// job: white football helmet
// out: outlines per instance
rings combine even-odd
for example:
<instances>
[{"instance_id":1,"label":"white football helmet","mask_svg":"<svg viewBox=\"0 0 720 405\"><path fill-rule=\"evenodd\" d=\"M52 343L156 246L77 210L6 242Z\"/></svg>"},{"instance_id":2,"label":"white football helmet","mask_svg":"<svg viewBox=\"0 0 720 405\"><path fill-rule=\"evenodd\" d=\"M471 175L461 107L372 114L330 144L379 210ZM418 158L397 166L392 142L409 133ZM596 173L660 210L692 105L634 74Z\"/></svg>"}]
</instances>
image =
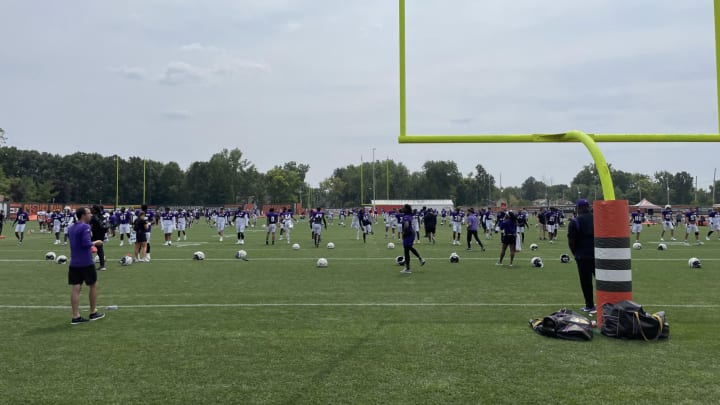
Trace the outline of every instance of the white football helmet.
<instances>
[{"instance_id":1,"label":"white football helmet","mask_svg":"<svg viewBox=\"0 0 720 405\"><path fill-rule=\"evenodd\" d=\"M47 260L55 261L57 256L56 253L51 251L46 253L45 258Z\"/></svg>"},{"instance_id":2,"label":"white football helmet","mask_svg":"<svg viewBox=\"0 0 720 405\"><path fill-rule=\"evenodd\" d=\"M120 260L120 264L123 266L128 266L132 264L133 263L133 259L132 256L126 255L127 256L123 256Z\"/></svg>"},{"instance_id":3,"label":"white football helmet","mask_svg":"<svg viewBox=\"0 0 720 405\"><path fill-rule=\"evenodd\" d=\"M325 268L328 267L328 262L326 258L319 258L317 261L317 267L321 268Z\"/></svg>"},{"instance_id":4,"label":"white football helmet","mask_svg":"<svg viewBox=\"0 0 720 405\"><path fill-rule=\"evenodd\" d=\"M300 249L300 245L296 243L292 245L292 249L294 250L298 250Z\"/></svg>"},{"instance_id":5,"label":"white football helmet","mask_svg":"<svg viewBox=\"0 0 720 405\"><path fill-rule=\"evenodd\" d=\"M405 264L405 260L404 256L397 256L395 259L395 263L398 265L403 265Z\"/></svg>"},{"instance_id":6,"label":"white football helmet","mask_svg":"<svg viewBox=\"0 0 720 405\"><path fill-rule=\"evenodd\" d=\"M459 255L455 252L452 252L449 258L450 262L453 263L459 263L460 259Z\"/></svg>"},{"instance_id":7,"label":"white football helmet","mask_svg":"<svg viewBox=\"0 0 720 405\"><path fill-rule=\"evenodd\" d=\"M244 250L240 250L235 253L235 258L240 259L245 261L249 260L247 258L248 253Z\"/></svg>"},{"instance_id":8,"label":"white football helmet","mask_svg":"<svg viewBox=\"0 0 720 405\"><path fill-rule=\"evenodd\" d=\"M205 254L201 251L197 251L193 253L193 260L204 260L205 258Z\"/></svg>"},{"instance_id":9,"label":"white football helmet","mask_svg":"<svg viewBox=\"0 0 720 405\"><path fill-rule=\"evenodd\" d=\"M569 263L571 259L570 260L570 256L566 254L562 254L560 257L561 264L562 263Z\"/></svg>"},{"instance_id":10,"label":"white football helmet","mask_svg":"<svg viewBox=\"0 0 720 405\"><path fill-rule=\"evenodd\" d=\"M334 243L333 242L329 242L327 245L327 248L330 249L334 249L335 247Z\"/></svg>"},{"instance_id":11,"label":"white football helmet","mask_svg":"<svg viewBox=\"0 0 720 405\"><path fill-rule=\"evenodd\" d=\"M668 249L668 246L666 244L662 243L660 243L659 245L658 243L658 248L656 249L663 251Z\"/></svg>"},{"instance_id":12,"label":"white football helmet","mask_svg":"<svg viewBox=\"0 0 720 405\"><path fill-rule=\"evenodd\" d=\"M701 268L701 263L699 259L694 257L688 260L688 264L690 268L697 269Z\"/></svg>"},{"instance_id":13,"label":"white football helmet","mask_svg":"<svg viewBox=\"0 0 720 405\"><path fill-rule=\"evenodd\" d=\"M57 255L56 262L58 264L66 264L68 260L68 258L64 255L59 255L58 257Z\"/></svg>"},{"instance_id":14,"label":"white football helmet","mask_svg":"<svg viewBox=\"0 0 720 405\"><path fill-rule=\"evenodd\" d=\"M633 249L638 250L642 249L642 244L638 242L636 242L632 245Z\"/></svg>"},{"instance_id":15,"label":"white football helmet","mask_svg":"<svg viewBox=\"0 0 720 405\"><path fill-rule=\"evenodd\" d=\"M389 249L393 249L395 248L395 244L391 242L390 241L387 245L388 250Z\"/></svg>"},{"instance_id":16,"label":"white football helmet","mask_svg":"<svg viewBox=\"0 0 720 405\"><path fill-rule=\"evenodd\" d=\"M541 258L539 257L533 257L530 262L531 262L532 267L540 268L544 267L544 265Z\"/></svg>"},{"instance_id":17,"label":"white football helmet","mask_svg":"<svg viewBox=\"0 0 720 405\"><path fill-rule=\"evenodd\" d=\"M533 251L536 251L538 249L538 245L534 243L530 245L530 249Z\"/></svg>"}]
</instances>

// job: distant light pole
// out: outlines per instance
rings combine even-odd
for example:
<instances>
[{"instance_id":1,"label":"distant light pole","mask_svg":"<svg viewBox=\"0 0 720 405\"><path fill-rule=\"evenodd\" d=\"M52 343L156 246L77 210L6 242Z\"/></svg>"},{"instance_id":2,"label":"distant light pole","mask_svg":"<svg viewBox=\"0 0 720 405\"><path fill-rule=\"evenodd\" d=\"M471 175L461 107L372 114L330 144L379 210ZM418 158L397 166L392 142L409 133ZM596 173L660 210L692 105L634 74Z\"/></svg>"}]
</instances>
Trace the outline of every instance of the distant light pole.
<instances>
[{"instance_id":1,"label":"distant light pole","mask_svg":"<svg viewBox=\"0 0 720 405\"><path fill-rule=\"evenodd\" d=\"M372 148L372 162L373 160L372 167L372 180L373 200L372 208L373 210L373 215L375 211L376 197L376 193L375 172L375 152L376 148Z\"/></svg>"}]
</instances>

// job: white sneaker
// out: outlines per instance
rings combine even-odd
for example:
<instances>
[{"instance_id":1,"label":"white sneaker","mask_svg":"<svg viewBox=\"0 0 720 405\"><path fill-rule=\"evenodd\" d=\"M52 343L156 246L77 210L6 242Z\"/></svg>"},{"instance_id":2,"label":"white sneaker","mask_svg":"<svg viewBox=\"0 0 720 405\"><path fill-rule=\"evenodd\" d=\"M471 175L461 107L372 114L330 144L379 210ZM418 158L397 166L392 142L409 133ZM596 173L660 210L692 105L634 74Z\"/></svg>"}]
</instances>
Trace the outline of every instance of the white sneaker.
<instances>
[{"instance_id":1,"label":"white sneaker","mask_svg":"<svg viewBox=\"0 0 720 405\"><path fill-rule=\"evenodd\" d=\"M121 241L119 245L120 246L122 247L124 245L124 241Z\"/></svg>"},{"instance_id":2,"label":"white sneaker","mask_svg":"<svg viewBox=\"0 0 720 405\"><path fill-rule=\"evenodd\" d=\"M181 239L179 236L177 239L177 241L178 243Z\"/></svg>"},{"instance_id":3,"label":"white sneaker","mask_svg":"<svg viewBox=\"0 0 720 405\"><path fill-rule=\"evenodd\" d=\"M59 240L55 240L54 245L59 245L60 243L60 241Z\"/></svg>"},{"instance_id":4,"label":"white sneaker","mask_svg":"<svg viewBox=\"0 0 720 405\"><path fill-rule=\"evenodd\" d=\"M704 243L700 241L696 242L696 245L703 245Z\"/></svg>"},{"instance_id":5,"label":"white sneaker","mask_svg":"<svg viewBox=\"0 0 720 405\"><path fill-rule=\"evenodd\" d=\"M676 241L676 238L675 237L671 237L670 241L671 240L672 241Z\"/></svg>"},{"instance_id":6,"label":"white sneaker","mask_svg":"<svg viewBox=\"0 0 720 405\"><path fill-rule=\"evenodd\" d=\"M235 243L238 245L242 244L241 243L241 240L239 240Z\"/></svg>"},{"instance_id":7,"label":"white sneaker","mask_svg":"<svg viewBox=\"0 0 720 405\"><path fill-rule=\"evenodd\" d=\"M148 254L146 254L146 260L148 263L151 259L151 256L148 252Z\"/></svg>"},{"instance_id":8,"label":"white sneaker","mask_svg":"<svg viewBox=\"0 0 720 405\"><path fill-rule=\"evenodd\" d=\"M706 236L705 240L706 239L708 242L710 239L710 237Z\"/></svg>"},{"instance_id":9,"label":"white sneaker","mask_svg":"<svg viewBox=\"0 0 720 405\"><path fill-rule=\"evenodd\" d=\"M683 244L685 245L688 245L689 247L689 242L685 240L684 242L683 240Z\"/></svg>"},{"instance_id":10,"label":"white sneaker","mask_svg":"<svg viewBox=\"0 0 720 405\"><path fill-rule=\"evenodd\" d=\"M660 241L664 241L664 238L660 238Z\"/></svg>"},{"instance_id":11,"label":"white sneaker","mask_svg":"<svg viewBox=\"0 0 720 405\"><path fill-rule=\"evenodd\" d=\"M185 234L183 237L183 240L187 240L187 236Z\"/></svg>"},{"instance_id":12,"label":"white sneaker","mask_svg":"<svg viewBox=\"0 0 720 405\"><path fill-rule=\"evenodd\" d=\"M220 237L219 240L221 242L223 242L223 237Z\"/></svg>"},{"instance_id":13,"label":"white sneaker","mask_svg":"<svg viewBox=\"0 0 720 405\"><path fill-rule=\"evenodd\" d=\"M240 240L240 245L244 245L244 240Z\"/></svg>"}]
</instances>

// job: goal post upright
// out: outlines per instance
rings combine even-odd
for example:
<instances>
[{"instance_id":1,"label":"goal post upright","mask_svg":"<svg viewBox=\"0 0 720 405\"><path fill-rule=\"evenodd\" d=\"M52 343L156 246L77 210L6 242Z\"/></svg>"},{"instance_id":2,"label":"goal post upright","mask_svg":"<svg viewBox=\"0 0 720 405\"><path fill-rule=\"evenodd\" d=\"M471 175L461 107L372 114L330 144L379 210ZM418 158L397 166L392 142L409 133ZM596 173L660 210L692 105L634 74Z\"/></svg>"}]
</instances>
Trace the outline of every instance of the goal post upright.
<instances>
[{"instance_id":1,"label":"goal post upright","mask_svg":"<svg viewBox=\"0 0 720 405\"><path fill-rule=\"evenodd\" d=\"M598 322L602 323L602 304L608 302L612 303L625 299L632 299L632 281L630 265L631 250L629 245L630 235L627 226L628 200L615 200L614 188L609 167L599 147L596 142L720 142L720 0L713 0L714 13L716 78L718 133L670 134L649 133L641 134L595 134L574 130L558 134L436 134L416 135L407 133L406 84L406 49L405 0L399 0L399 77L400 123L399 143L527 143L560 142L581 142L591 154L598 174L603 192L603 201L594 201L597 206L595 226L596 240L595 246L596 258L596 281L598 313Z\"/></svg>"}]
</instances>

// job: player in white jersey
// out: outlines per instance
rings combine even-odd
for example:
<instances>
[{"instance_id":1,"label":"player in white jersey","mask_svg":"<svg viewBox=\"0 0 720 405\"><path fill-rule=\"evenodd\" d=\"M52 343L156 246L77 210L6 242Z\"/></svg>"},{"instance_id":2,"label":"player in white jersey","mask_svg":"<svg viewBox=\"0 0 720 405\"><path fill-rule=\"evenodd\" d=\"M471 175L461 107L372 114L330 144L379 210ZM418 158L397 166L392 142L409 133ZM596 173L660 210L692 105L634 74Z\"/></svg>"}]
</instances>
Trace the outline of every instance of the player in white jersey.
<instances>
[{"instance_id":1,"label":"player in white jersey","mask_svg":"<svg viewBox=\"0 0 720 405\"><path fill-rule=\"evenodd\" d=\"M219 212L218 213L216 218L217 232L219 236L219 242L222 242L224 238L224 231L225 227L227 224L227 215L225 211L224 207L221 207Z\"/></svg>"},{"instance_id":2,"label":"player in white jersey","mask_svg":"<svg viewBox=\"0 0 720 405\"><path fill-rule=\"evenodd\" d=\"M177 241L181 241L181 234L185 241L187 238L186 234L187 220L187 212L183 209L177 213L176 220L177 237Z\"/></svg>"},{"instance_id":3,"label":"player in white jersey","mask_svg":"<svg viewBox=\"0 0 720 405\"><path fill-rule=\"evenodd\" d=\"M361 228L359 216L360 215L360 211L359 209L357 210L353 210L351 213L351 228L357 229L356 230L356 240L360 240L360 230Z\"/></svg>"},{"instance_id":4,"label":"player in white jersey","mask_svg":"<svg viewBox=\"0 0 720 405\"><path fill-rule=\"evenodd\" d=\"M289 244L292 242L290 241L291 235L291 231L294 227L293 218L293 211L288 209L284 211L281 215L282 227L286 236L287 243Z\"/></svg>"},{"instance_id":5,"label":"player in white jersey","mask_svg":"<svg viewBox=\"0 0 720 405\"><path fill-rule=\"evenodd\" d=\"M164 245L168 246L172 245L172 234L174 230L175 220L175 216L169 207L165 207L164 212L160 214L161 224L161 228L164 235Z\"/></svg>"},{"instance_id":6,"label":"player in white jersey","mask_svg":"<svg viewBox=\"0 0 720 405\"><path fill-rule=\"evenodd\" d=\"M249 216L246 211L239 208L236 212L234 219L236 227L237 235L238 240L237 240L236 244L243 245L244 243L244 234L246 226L249 224Z\"/></svg>"}]
</instances>

